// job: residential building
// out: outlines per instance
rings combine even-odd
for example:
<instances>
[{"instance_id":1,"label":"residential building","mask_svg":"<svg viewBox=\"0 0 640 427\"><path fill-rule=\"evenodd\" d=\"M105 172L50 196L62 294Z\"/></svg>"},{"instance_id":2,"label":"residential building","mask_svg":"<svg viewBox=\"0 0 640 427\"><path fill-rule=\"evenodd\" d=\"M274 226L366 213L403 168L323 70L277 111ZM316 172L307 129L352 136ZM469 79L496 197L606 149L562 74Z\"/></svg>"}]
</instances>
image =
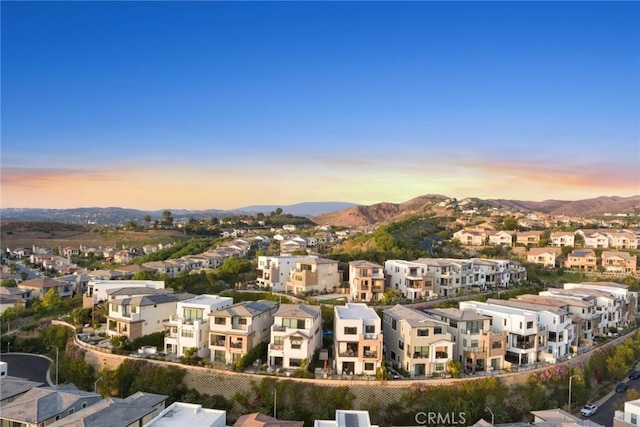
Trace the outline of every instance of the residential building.
<instances>
[{"instance_id":1,"label":"residential building","mask_svg":"<svg viewBox=\"0 0 640 427\"><path fill-rule=\"evenodd\" d=\"M578 284L572 283L565 283L563 286L565 290L570 290L573 292L583 292L597 297L597 305L596 310L602 314L602 319L600 324L600 328L603 333L611 329L623 328L636 319L638 312L638 293L629 291L627 285L610 282L586 282Z\"/></svg>"},{"instance_id":2,"label":"residential building","mask_svg":"<svg viewBox=\"0 0 640 427\"><path fill-rule=\"evenodd\" d=\"M488 241L489 245L512 246L513 242L513 232L502 230L500 231L493 231L488 233Z\"/></svg>"},{"instance_id":3,"label":"residential building","mask_svg":"<svg viewBox=\"0 0 640 427\"><path fill-rule=\"evenodd\" d=\"M187 294L153 294L112 300L108 302L109 311L107 317L107 327L106 332L109 337L118 336L124 336L131 340L153 333L164 331L164 322L176 313L177 303L191 298L195 295Z\"/></svg>"},{"instance_id":4,"label":"residential building","mask_svg":"<svg viewBox=\"0 0 640 427\"><path fill-rule=\"evenodd\" d=\"M320 349L322 345L322 323L320 307L301 304L281 304L274 316L274 322L271 327L270 342L268 353L269 367L287 370L300 368L305 361L310 362L316 350Z\"/></svg>"},{"instance_id":5,"label":"residential building","mask_svg":"<svg viewBox=\"0 0 640 427\"><path fill-rule=\"evenodd\" d=\"M630 274L635 273L637 269L637 255L632 255L628 252L608 251L603 251L601 255L602 266L606 272Z\"/></svg>"},{"instance_id":6,"label":"residential building","mask_svg":"<svg viewBox=\"0 0 640 427\"><path fill-rule=\"evenodd\" d=\"M481 282L477 284L480 289L502 289L519 284L527 279L527 273L526 268L516 261L512 260L491 259L477 258L473 258L469 260L473 263L474 273L478 273L478 277Z\"/></svg>"},{"instance_id":7,"label":"residential building","mask_svg":"<svg viewBox=\"0 0 640 427\"><path fill-rule=\"evenodd\" d=\"M5 426L38 427L49 425L86 407L96 403L102 398L99 394L80 390L73 385L66 385L62 387L34 387L8 404L3 405L0 411L0 425Z\"/></svg>"},{"instance_id":8,"label":"residential building","mask_svg":"<svg viewBox=\"0 0 640 427\"><path fill-rule=\"evenodd\" d=\"M556 265L556 260L557 252L552 248L545 248L533 247L528 250L527 256L527 262L543 265L545 267L550 268L554 268Z\"/></svg>"},{"instance_id":9,"label":"residential building","mask_svg":"<svg viewBox=\"0 0 640 427\"><path fill-rule=\"evenodd\" d=\"M579 230L576 232L583 237L584 241L584 247L589 249L604 248L609 248L609 239L605 233L598 230Z\"/></svg>"},{"instance_id":10,"label":"residential building","mask_svg":"<svg viewBox=\"0 0 640 427\"><path fill-rule=\"evenodd\" d=\"M260 343L270 339L270 331L274 321L274 317L279 305L273 301L262 300L249 302L241 302L209 314L209 339L210 361L213 362L229 364L234 363Z\"/></svg>"},{"instance_id":11,"label":"residential building","mask_svg":"<svg viewBox=\"0 0 640 427\"><path fill-rule=\"evenodd\" d=\"M258 256L258 264L257 268L258 272L257 282L258 286L271 288L274 291L284 291L285 289L286 283L289 278L291 270L295 268L298 261L309 258L306 256Z\"/></svg>"},{"instance_id":12,"label":"residential building","mask_svg":"<svg viewBox=\"0 0 640 427\"><path fill-rule=\"evenodd\" d=\"M624 402L624 410L622 411L616 410L614 414L613 423L613 427L637 427L640 423L640 399L637 399Z\"/></svg>"},{"instance_id":13,"label":"residential building","mask_svg":"<svg viewBox=\"0 0 640 427\"><path fill-rule=\"evenodd\" d=\"M310 292L332 292L341 285L341 276L338 270L338 261L313 256L297 260L295 267L290 270L289 278L286 282L286 291L296 294L304 294Z\"/></svg>"},{"instance_id":14,"label":"residential building","mask_svg":"<svg viewBox=\"0 0 640 427\"><path fill-rule=\"evenodd\" d=\"M468 246L481 246L485 244L488 235L486 231L482 230L474 230L464 229L453 233L453 238L458 240L461 245Z\"/></svg>"},{"instance_id":15,"label":"residential building","mask_svg":"<svg viewBox=\"0 0 640 427\"><path fill-rule=\"evenodd\" d=\"M506 351L507 332L492 328L492 317L476 313L473 309L442 308L424 310L430 316L447 324L447 332L451 334L453 343L453 360L459 361L466 372L488 372L503 369Z\"/></svg>"},{"instance_id":16,"label":"residential building","mask_svg":"<svg viewBox=\"0 0 640 427\"><path fill-rule=\"evenodd\" d=\"M556 247L575 246L575 236L573 232L565 232L562 231L558 232L551 232L550 237L551 242L551 246Z\"/></svg>"},{"instance_id":17,"label":"residential building","mask_svg":"<svg viewBox=\"0 0 640 427\"><path fill-rule=\"evenodd\" d=\"M171 427L178 426L201 427L227 427L226 420L226 411L222 410L204 408L199 404L195 404L180 402L174 402L154 418L142 427Z\"/></svg>"},{"instance_id":18,"label":"residential building","mask_svg":"<svg viewBox=\"0 0 640 427\"><path fill-rule=\"evenodd\" d=\"M363 260L349 262L349 277L350 299L352 301L370 302L371 301L380 301L384 293L385 281L385 274L383 265Z\"/></svg>"},{"instance_id":19,"label":"residential building","mask_svg":"<svg viewBox=\"0 0 640 427\"><path fill-rule=\"evenodd\" d=\"M546 347L539 346L538 360L551 363L556 363L566 358L571 352L571 346L575 337L575 329L573 324L569 315L569 310L566 305L560 306L554 306L546 304L537 304L530 300L527 301L515 299L504 300L503 299L487 299L487 304L516 308L533 311L537 313L538 317L539 335L539 343L546 341Z\"/></svg>"},{"instance_id":20,"label":"residential building","mask_svg":"<svg viewBox=\"0 0 640 427\"><path fill-rule=\"evenodd\" d=\"M411 377L445 375L448 369L448 363L453 357L453 343L451 334L447 332L447 324L424 313L398 304L391 308L383 311L383 332L385 348L385 360L394 367L398 367L408 372Z\"/></svg>"},{"instance_id":21,"label":"residential building","mask_svg":"<svg viewBox=\"0 0 640 427\"><path fill-rule=\"evenodd\" d=\"M0 371L0 407L1 408L7 404L12 402L33 388L42 386L43 383L31 381L27 379L6 375L5 371ZM0 362L0 366L7 368L7 363L5 362ZM0 409L0 415L3 410Z\"/></svg>"},{"instance_id":22,"label":"residential building","mask_svg":"<svg viewBox=\"0 0 640 427\"><path fill-rule=\"evenodd\" d=\"M315 420L314 427L379 427L376 425L372 425L370 420L369 411L351 410L336 410L336 416L335 420Z\"/></svg>"},{"instance_id":23,"label":"residential building","mask_svg":"<svg viewBox=\"0 0 640 427\"><path fill-rule=\"evenodd\" d=\"M25 301L23 297L24 291L14 287L6 287L2 286L0 289L0 314L4 312L7 308L17 308L25 306Z\"/></svg>"},{"instance_id":24,"label":"residential building","mask_svg":"<svg viewBox=\"0 0 640 427\"><path fill-rule=\"evenodd\" d=\"M477 314L482 314L492 318L492 325L497 331L507 331L507 344L505 358L505 366L531 364L539 361L538 353L546 348L547 329L539 325L538 313L534 311L475 301L461 301L459 305L460 310L470 309L475 310Z\"/></svg>"},{"instance_id":25,"label":"residential building","mask_svg":"<svg viewBox=\"0 0 640 427\"><path fill-rule=\"evenodd\" d=\"M43 297L49 290L53 289L57 292L60 298L71 298L73 295L73 286L68 283L45 277L43 278L36 278L24 281L17 284L18 289L24 292L23 297L25 300L29 300Z\"/></svg>"},{"instance_id":26,"label":"residential building","mask_svg":"<svg viewBox=\"0 0 640 427\"><path fill-rule=\"evenodd\" d=\"M609 248L618 249L638 249L638 239L632 232L626 231L621 231L619 232L608 232L607 236L609 240Z\"/></svg>"},{"instance_id":27,"label":"residential building","mask_svg":"<svg viewBox=\"0 0 640 427\"><path fill-rule=\"evenodd\" d=\"M434 271L427 273L429 267L423 263L415 261L407 261L394 259L385 261L384 268L385 275L390 289L400 293L404 297L412 301L434 297L434 284L436 276L436 271L441 271L436 266L432 267Z\"/></svg>"},{"instance_id":28,"label":"residential building","mask_svg":"<svg viewBox=\"0 0 640 427\"><path fill-rule=\"evenodd\" d=\"M121 426L136 427L144 425L160 413L165 407L165 402L168 396L142 392L137 392L123 399L112 397L108 397L92 405L78 411L48 426L53 427L88 427Z\"/></svg>"},{"instance_id":29,"label":"residential building","mask_svg":"<svg viewBox=\"0 0 640 427\"><path fill-rule=\"evenodd\" d=\"M425 276L432 278L430 281L433 285L433 292L438 296L455 296L459 294L471 291L474 286L481 280L478 273L474 268L474 264L471 260L455 259L431 258L421 258L413 262L425 266ZM417 270L413 270L420 276L422 275L421 271ZM419 285L421 282L410 282L405 282ZM407 294L411 293L407 287ZM415 277L409 273L410 277ZM395 267L399 267L396 263Z\"/></svg>"},{"instance_id":30,"label":"residential building","mask_svg":"<svg viewBox=\"0 0 640 427\"><path fill-rule=\"evenodd\" d=\"M516 244L522 246L526 246L530 247L539 245L542 231L524 231L522 232L518 232L516 236Z\"/></svg>"},{"instance_id":31,"label":"residential building","mask_svg":"<svg viewBox=\"0 0 640 427\"><path fill-rule=\"evenodd\" d=\"M361 375L361 374L374 376L382 364L383 348L383 339L381 328L381 321L375 310L362 303L348 303L344 306L334 306L334 328L335 368L337 374Z\"/></svg>"},{"instance_id":32,"label":"residential building","mask_svg":"<svg viewBox=\"0 0 640 427\"><path fill-rule=\"evenodd\" d=\"M595 252L592 250L573 250L567 257L564 264L565 268L572 269L589 271L593 271L597 269L597 258Z\"/></svg>"},{"instance_id":33,"label":"residential building","mask_svg":"<svg viewBox=\"0 0 640 427\"><path fill-rule=\"evenodd\" d=\"M296 421L282 420L259 413L256 413L241 415L232 426L235 427L304 427L304 421Z\"/></svg>"},{"instance_id":34,"label":"residential building","mask_svg":"<svg viewBox=\"0 0 640 427\"><path fill-rule=\"evenodd\" d=\"M94 279L88 281L86 293L83 296L83 308L91 308L98 303L108 301L108 290L127 288L136 288L165 289L165 281L135 280L108 280Z\"/></svg>"},{"instance_id":35,"label":"residential building","mask_svg":"<svg viewBox=\"0 0 640 427\"><path fill-rule=\"evenodd\" d=\"M178 302L176 312L170 316L168 320L164 322L164 326L166 335L164 341L164 352L178 357L195 356L202 358L208 358L210 353L209 348L209 333L210 327L209 314L231 306L234 300L230 297L223 297L216 295L199 295L192 298Z\"/></svg>"}]
</instances>

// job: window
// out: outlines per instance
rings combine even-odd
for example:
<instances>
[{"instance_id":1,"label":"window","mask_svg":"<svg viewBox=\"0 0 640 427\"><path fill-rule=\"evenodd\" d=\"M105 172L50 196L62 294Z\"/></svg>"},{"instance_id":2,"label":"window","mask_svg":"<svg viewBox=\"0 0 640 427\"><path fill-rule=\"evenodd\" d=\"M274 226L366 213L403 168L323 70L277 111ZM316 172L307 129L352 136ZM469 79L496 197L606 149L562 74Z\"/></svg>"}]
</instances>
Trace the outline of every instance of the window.
<instances>
[{"instance_id":1,"label":"window","mask_svg":"<svg viewBox=\"0 0 640 427\"><path fill-rule=\"evenodd\" d=\"M435 327L434 328L434 334L441 334L443 333L442 328L441 326L437 326Z\"/></svg>"},{"instance_id":2,"label":"window","mask_svg":"<svg viewBox=\"0 0 640 427\"><path fill-rule=\"evenodd\" d=\"M370 334L376 333L375 332L375 325L365 325L365 333Z\"/></svg>"},{"instance_id":3,"label":"window","mask_svg":"<svg viewBox=\"0 0 640 427\"><path fill-rule=\"evenodd\" d=\"M291 343L291 348L294 349L301 349L302 345L302 340L292 340Z\"/></svg>"},{"instance_id":4,"label":"window","mask_svg":"<svg viewBox=\"0 0 640 427\"><path fill-rule=\"evenodd\" d=\"M630 419L631 424L637 425L637 414L633 414L632 412Z\"/></svg>"},{"instance_id":5,"label":"window","mask_svg":"<svg viewBox=\"0 0 640 427\"><path fill-rule=\"evenodd\" d=\"M222 317L215 317L214 322L214 324L219 325L226 325L226 318Z\"/></svg>"},{"instance_id":6,"label":"window","mask_svg":"<svg viewBox=\"0 0 640 427\"><path fill-rule=\"evenodd\" d=\"M303 319L287 318L283 318L282 321L282 326L297 329L305 329L305 320Z\"/></svg>"},{"instance_id":7,"label":"window","mask_svg":"<svg viewBox=\"0 0 640 427\"><path fill-rule=\"evenodd\" d=\"M367 371L373 371L374 369L374 363L365 363L364 366L364 370Z\"/></svg>"},{"instance_id":8,"label":"window","mask_svg":"<svg viewBox=\"0 0 640 427\"><path fill-rule=\"evenodd\" d=\"M529 321L528 323L527 321L527 329L532 329L533 327L533 321Z\"/></svg>"},{"instance_id":9,"label":"window","mask_svg":"<svg viewBox=\"0 0 640 427\"><path fill-rule=\"evenodd\" d=\"M203 318L203 309L191 308L184 308L183 311L183 316L185 320L189 321L198 320L202 320Z\"/></svg>"},{"instance_id":10,"label":"window","mask_svg":"<svg viewBox=\"0 0 640 427\"><path fill-rule=\"evenodd\" d=\"M241 325L246 325L247 323L247 318L246 318L243 317L238 319L238 324Z\"/></svg>"},{"instance_id":11,"label":"window","mask_svg":"<svg viewBox=\"0 0 640 427\"><path fill-rule=\"evenodd\" d=\"M116 313L119 312L119 305L113 304L111 304L111 311L116 312Z\"/></svg>"},{"instance_id":12,"label":"window","mask_svg":"<svg viewBox=\"0 0 640 427\"><path fill-rule=\"evenodd\" d=\"M397 323L395 319L392 319L391 326L393 330L396 330L397 328Z\"/></svg>"},{"instance_id":13,"label":"window","mask_svg":"<svg viewBox=\"0 0 640 427\"><path fill-rule=\"evenodd\" d=\"M445 369L445 364L443 363L436 363L435 366L435 371L444 371Z\"/></svg>"},{"instance_id":14,"label":"window","mask_svg":"<svg viewBox=\"0 0 640 427\"><path fill-rule=\"evenodd\" d=\"M289 365L292 367L300 367L302 364L302 359L290 359L290 361Z\"/></svg>"},{"instance_id":15,"label":"window","mask_svg":"<svg viewBox=\"0 0 640 427\"><path fill-rule=\"evenodd\" d=\"M394 362L396 359L396 353L393 351L391 351L391 358Z\"/></svg>"},{"instance_id":16,"label":"window","mask_svg":"<svg viewBox=\"0 0 640 427\"><path fill-rule=\"evenodd\" d=\"M75 408L70 408L68 411L68 415L69 415L73 414L75 410L73 409Z\"/></svg>"},{"instance_id":17,"label":"window","mask_svg":"<svg viewBox=\"0 0 640 427\"><path fill-rule=\"evenodd\" d=\"M186 338L190 338L194 337L194 331L190 329L182 329L181 334L181 336Z\"/></svg>"},{"instance_id":18,"label":"window","mask_svg":"<svg viewBox=\"0 0 640 427\"><path fill-rule=\"evenodd\" d=\"M83 402L81 406L82 408L86 408L87 406L87 402Z\"/></svg>"},{"instance_id":19,"label":"window","mask_svg":"<svg viewBox=\"0 0 640 427\"><path fill-rule=\"evenodd\" d=\"M398 343L399 349L404 350L404 342L401 340L399 340L399 345Z\"/></svg>"},{"instance_id":20,"label":"window","mask_svg":"<svg viewBox=\"0 0 640 427\"><path fill-rule=\"evenodd\" d=\"M416 358L428 358L429 356L429 346L417 346L414 348L414 352L413 357Z\"/></svg>"},{"instance_id":21,"label":"window","mask_svg":"<svg viewBox=\"0 0 640 427\"><path fill-rule=\"evenodd\" d=\"M273 344L278 345L283 345L284 343L284 337L282 336L274 336L273 340Z\"/></svg>"},{"instance_id":22,"label":"window","mask_svg":"<svg viewBox=\"0 0 640 427\"><path fill-rule=\"evenodd\" d=\"M417 336L422 337L430 336L429 335L429 330L425 328L421 329L418 329L417 332Z\"/></svg>"},{"instance_id":23,"label":"window","mask_svg":"<svg viewBox=\"0 0 640 427\"><path fill-rule=\"evenodd\" d=\"M344 334L347 335L356 335L357 333L357 328L355 327L344 327Z\"/></svg>"}]
</instances>

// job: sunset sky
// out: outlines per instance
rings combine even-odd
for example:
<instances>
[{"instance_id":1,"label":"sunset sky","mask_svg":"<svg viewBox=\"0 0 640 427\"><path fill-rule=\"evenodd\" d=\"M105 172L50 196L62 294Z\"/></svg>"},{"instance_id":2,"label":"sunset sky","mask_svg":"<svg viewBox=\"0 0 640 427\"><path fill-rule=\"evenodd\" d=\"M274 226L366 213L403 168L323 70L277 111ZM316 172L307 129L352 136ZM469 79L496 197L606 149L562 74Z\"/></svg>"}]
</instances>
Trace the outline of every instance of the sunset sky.
<instances>
[{"instance_id":1,"label":"sunset sky","mask_svg":"<svg viewBox=\"0 0 640 427\"><path fill-rule=\"evenodd\" d=\"M117 206L142 209L229 209L258 204L283 205L311 201L341 201L357 203L402 202L423 194L529 200L560 199L573 200L603 195L632 196L640 193L640 2L78 2L1 2L1 207L63 208Z\"/></svg>"}]
</instances>

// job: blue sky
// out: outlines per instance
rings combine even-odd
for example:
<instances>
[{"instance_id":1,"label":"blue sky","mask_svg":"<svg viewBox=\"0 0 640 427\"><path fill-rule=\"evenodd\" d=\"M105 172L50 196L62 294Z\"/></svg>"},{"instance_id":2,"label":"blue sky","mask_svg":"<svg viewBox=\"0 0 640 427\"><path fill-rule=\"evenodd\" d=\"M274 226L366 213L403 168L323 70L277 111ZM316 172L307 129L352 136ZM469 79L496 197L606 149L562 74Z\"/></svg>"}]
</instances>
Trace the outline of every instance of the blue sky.
<instances>
[{"instance_id":1,"label":"blue sky","mask_svg":"<svg viewBox=\"0 0 640 427\"><path fill-rule=\"evenodd\" d=\"M2 2L2 183L1 207L121 206L139 208L229 209L254 204L287 204L308 201L337 200L368 204L384 201L401 202L429 192L460 197L573 200L601 195L640 195L640 2Z\"/></svg>"}]
</instances>

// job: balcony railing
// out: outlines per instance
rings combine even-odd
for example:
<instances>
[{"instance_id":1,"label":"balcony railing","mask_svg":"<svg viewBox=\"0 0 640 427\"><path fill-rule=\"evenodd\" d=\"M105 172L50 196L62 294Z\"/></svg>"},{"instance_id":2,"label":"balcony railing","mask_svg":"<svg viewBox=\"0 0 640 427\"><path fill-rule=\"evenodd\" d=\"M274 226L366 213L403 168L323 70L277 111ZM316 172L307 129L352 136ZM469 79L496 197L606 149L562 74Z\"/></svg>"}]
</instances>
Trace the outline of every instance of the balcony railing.
<instances>
[{"instance_id":1,"label":"balcony railing","mask_svg":"<svg viewBox=\"0 0 640 427\"><path fill-rule=\"evenodd\" d=\"M531 349L535 347L535 343L525 343L519 342L515 344L512 346L519 349Z\"/></svg>"},{"instance_id":2,"label":"balcony railing","mask_svg":"<svg viewBox=\"0 0 640 427\"><path fill-rule=\"evenodd\" d=\"M272 330L278 332L282 332L286 331L286 327L279 325L274 325L276 324L272 325Z\"/></svg>"},{"instance_id":3,"label":"balcony railing","mask_svg":"<svg viewBox=\"0 0 640 427\"><path fill-rule=\"evenodd\" d=\"M214 340L216 341L212 341L211 344L213 346L224 347L226 343L226 341L224 340Z\"/></svg>"},{"instance_id":4,"label":"balcony railing","mask_svg":"<svg viewBox=\"0 0 640 427\"><path fill-rule=\"evenodd\" d=\"M229 344L230 349L231 348L241 348L243 347L243 343L241 342L233 342Z\"/></svg>"},{"instance_id":5,"label":"balcony railing","mask_svg":"<svg viewBox=\"0 0 640 427\"><path fill-rule=\"evenodd\" d=\"M377 358L378 356L378 355L377 351L365 351L364 354L364 358Z\"/></svg>"},{"instance_id":6,"label":"balcony railing","mask_svg":"<svg viewBox=\"0 0 640 427\"><path fill-rule=\"evenodd\" d=\"M482 353L486 352L486 348L482 347L464 347L464 351L472 353Z\"/></svg>"},{"instance_id":7,"label":"balcony railing","mask_svg":"<svg viewBox=\"0 0 640 427\"><path fill-rule=\"evenodd\" d=\"M436 359L447 359L448 357L448 353L446 352L436 352Z\"/></svg>"},{"instance_id":8,"label":"balcony railing","mask_svg":"<svg viewBox=\"0 0 640 427\"><path fill-rule=\"evenodd\" d=\"M413 356L414 359L423 358L427 358L429 357L428 353L421 353L417 352L419 353L414 353Z\"/></svg>"},{"instance_id":9,"label":"balcony railing","mask_svg":"<svg viewBox=\"0 0 640 427\"><path fill-rule=\"evenodd\" d=\"M366 340L377 340L379 335L375 333L364 333L362 337Z\"/></svg>"},{"instance_id":10,"label":"balcony railing","mask_svg":"<svg viewBox=\"0 0 640 427\"><path fill-rule=\"evenodd\" d=\"M283 350L284 348L285 347L281 344L271 344L270 347L271 349L276 350Z\"/></svg>"},{"instance_id":11,"label":"balcony railing","mask_svg":"<svg viewBox=\"0 0 640 427\"><path fill-rule=\"evenodd\" d=\"M358 357L359 355L357 351L341 351L343 352L339 352L339 356L342 357Z\"/></svg>"}]
</instances>

